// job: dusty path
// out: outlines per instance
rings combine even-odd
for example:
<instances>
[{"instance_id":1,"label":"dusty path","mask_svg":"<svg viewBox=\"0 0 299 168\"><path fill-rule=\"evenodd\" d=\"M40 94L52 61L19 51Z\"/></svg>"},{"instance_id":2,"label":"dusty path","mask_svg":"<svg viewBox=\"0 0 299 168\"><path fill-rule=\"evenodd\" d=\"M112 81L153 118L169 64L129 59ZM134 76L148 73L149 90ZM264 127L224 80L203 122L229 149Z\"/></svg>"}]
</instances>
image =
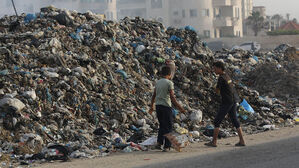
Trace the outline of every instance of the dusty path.
<instances>
[{"instance_id":1,"label":"dusty path","mask_svg":"<svg viewBox=\"0 0 299 168\"><path fill-rule=\"evenodd\" d=\"M179 160L191 158L197 156L212 155L217 153L234 151L241 150L245 150L242 148L234 147L234 145L238 140L237 136L230 138L219 140L218 147L214 148L205 147L202 142L192 144L186 148L180 153L173 151L167 153L158 151L137 152L126 154L120 153L112 155L108 157L92 159L83 159L73 160L70 162L63 162L49 163L40 165L36 165L36 167L45 168L51 167L52 168L103 168L121 168L142 167L152 165L156 165L165 162L169 162L175 160ZM264 146L263 144L280 141L297 137L299 137L299 127L298 125L290 129L289 127L276 130L253 135L246 135L245 138L247 145L245 148L251 149L255 149L257 145Z\"/></svg>"},{"instance_id":2,"label":"dusty path","mask_svg":"<svg viewBox=\"0 0 299 168\"><path fill-rule=\"evenodd\" d=\"M226 151L195 156L193 157L167 162L157 163L145 166L139 167L137 168L298 168L299 162L299 136L291 138L256 145L252 145L249 147L237 149L233 149Z\"/></svg>"}]
</instances>

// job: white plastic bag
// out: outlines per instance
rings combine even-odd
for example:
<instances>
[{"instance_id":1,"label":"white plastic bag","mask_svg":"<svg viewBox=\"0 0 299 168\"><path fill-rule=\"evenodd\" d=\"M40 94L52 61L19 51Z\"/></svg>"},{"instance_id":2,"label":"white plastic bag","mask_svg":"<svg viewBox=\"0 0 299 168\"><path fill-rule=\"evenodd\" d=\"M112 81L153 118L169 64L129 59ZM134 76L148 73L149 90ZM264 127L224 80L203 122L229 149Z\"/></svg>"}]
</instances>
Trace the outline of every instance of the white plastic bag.
<instances>
[{"instance_id":1,"label":"white plastic bag","mask_svg":"<svg viewBox=\"0 0 299 168\"><path fill-rule=\"evenodd\" d=\"M4 98L0 100L0 107L7 105L11 107L15 110L17 111L21 111L25 106L25 104L23 102L18 99L14 98Z\"/></svg>"},{"instance_id":2,"label":"white plastic bag","mask_svg":"<svg viewBox=\"0 0 299 168\"><path fill-rule=\"evenodd\" d=\"M190 120L193 122L201 122L202 120L202 111L200 110L193 110L190 115Z\"/></svg>"}]
</instances>

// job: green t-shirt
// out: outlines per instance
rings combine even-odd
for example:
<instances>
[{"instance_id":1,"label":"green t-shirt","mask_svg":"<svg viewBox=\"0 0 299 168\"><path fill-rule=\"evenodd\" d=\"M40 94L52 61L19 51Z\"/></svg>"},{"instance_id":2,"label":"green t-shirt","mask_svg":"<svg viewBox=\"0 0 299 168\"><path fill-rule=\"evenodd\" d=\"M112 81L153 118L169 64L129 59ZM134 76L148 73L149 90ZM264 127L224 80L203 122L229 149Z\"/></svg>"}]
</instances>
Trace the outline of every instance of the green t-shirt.
<instances>
[{"instance_id":1,"label":"green t-shirt","mask_svg":"<svg viewBox=\"0 0 299 168\"><path fill-rule=\"evenodd\" d=\"M174 85L172 81L171 81L167 79L163 78L159 80L158 80L155 87L156 87L156 105L161 105L169 107L171 107L171 101L169 91L174 89Z\"/></svg>"}]
</instances>

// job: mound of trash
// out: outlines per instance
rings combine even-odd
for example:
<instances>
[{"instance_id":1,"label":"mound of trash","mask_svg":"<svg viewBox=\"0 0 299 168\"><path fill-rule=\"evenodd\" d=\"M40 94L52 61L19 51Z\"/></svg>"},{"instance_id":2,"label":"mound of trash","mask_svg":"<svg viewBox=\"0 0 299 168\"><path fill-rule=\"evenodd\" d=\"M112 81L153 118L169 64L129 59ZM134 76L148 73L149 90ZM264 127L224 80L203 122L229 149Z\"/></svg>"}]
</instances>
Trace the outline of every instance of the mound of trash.
<instances>
[{"instance_id":1,"label":"mound of trash","mask_svg":"<svg viewBox=\"0 0 299 168\"><path fill-rule=\"evenodd\" d=\"M236 86L245 105L240 116L245 133L255 133L279 126L294 125L295 108L286 107L284 101L276 98L262 97L259 92L246 86L241 82L247 73L255 69L260 63L259 58L264 56L254 56L253 53L242 51L225 51L214 54L199 37L192 27L188 26L182 29L172 28L166 28L159 22L146 20L139 18L125 18L118 22L104 20L101 16L90 12L84 13L62 10L52 7L45 7L37 14L23 14L18 19L14 16L7 16L0 19L0 104L1 138L0 144L2 156L2 161L19 160L24 164L28 164L35 160L51 160L55 159L66 160L70 157L74 158L104 156L115 150L130 152L136 150L146 150L145 146L138 144L151 137L157 133L157 120L155 116L147 113L155 81L159 78L159 70L169 59L176 64L176 71L174 79L176 97L189 113L179 114L174 108L175 123L175 130L180 134L187 134L191 142L207 140L207 136L211 136L211 122L217 111L220 99L214 91L217 77L212 73L211 65L216 60L223 60L233 73ZM226 129L222 133L223 137L234 135L234 131L229 126L229 121L224 121L223 125ZM249 105L254 111L247 109Z\"/></svg>"},{"instance_id":2,"label":"mound of trash","mask_svg":"<svg viewBox=\"0 0 299 168\"><path fill-rule=\"evenodd\" d=\"M290 98L297 99L298 97L299 84L298 75L293 74L285 70L274 64L261 64L254 70L247 74L247 85L254 88L260 92L262 94L272 95L272 97L276 97L282 99L286 98Z\"/></svg>"}]
</instances>

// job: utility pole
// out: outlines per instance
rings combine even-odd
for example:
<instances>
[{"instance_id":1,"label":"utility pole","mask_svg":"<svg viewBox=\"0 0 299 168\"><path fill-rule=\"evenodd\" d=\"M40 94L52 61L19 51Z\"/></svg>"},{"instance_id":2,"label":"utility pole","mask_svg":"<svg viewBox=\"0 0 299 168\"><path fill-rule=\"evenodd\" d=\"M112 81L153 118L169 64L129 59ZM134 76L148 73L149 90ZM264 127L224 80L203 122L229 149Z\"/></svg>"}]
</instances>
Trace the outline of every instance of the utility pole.
<instances>
[{"instance_id":1,"label":"utility pole","mask_svg":"<svg viewBox=\"0 0 299 168\"><path fill-rule=\"evenodd\" d=\"M11 0L15 13L17 17L17 20L18 18L17 9L16 11L14 0Z\"/></svg>"}]
</instances>

